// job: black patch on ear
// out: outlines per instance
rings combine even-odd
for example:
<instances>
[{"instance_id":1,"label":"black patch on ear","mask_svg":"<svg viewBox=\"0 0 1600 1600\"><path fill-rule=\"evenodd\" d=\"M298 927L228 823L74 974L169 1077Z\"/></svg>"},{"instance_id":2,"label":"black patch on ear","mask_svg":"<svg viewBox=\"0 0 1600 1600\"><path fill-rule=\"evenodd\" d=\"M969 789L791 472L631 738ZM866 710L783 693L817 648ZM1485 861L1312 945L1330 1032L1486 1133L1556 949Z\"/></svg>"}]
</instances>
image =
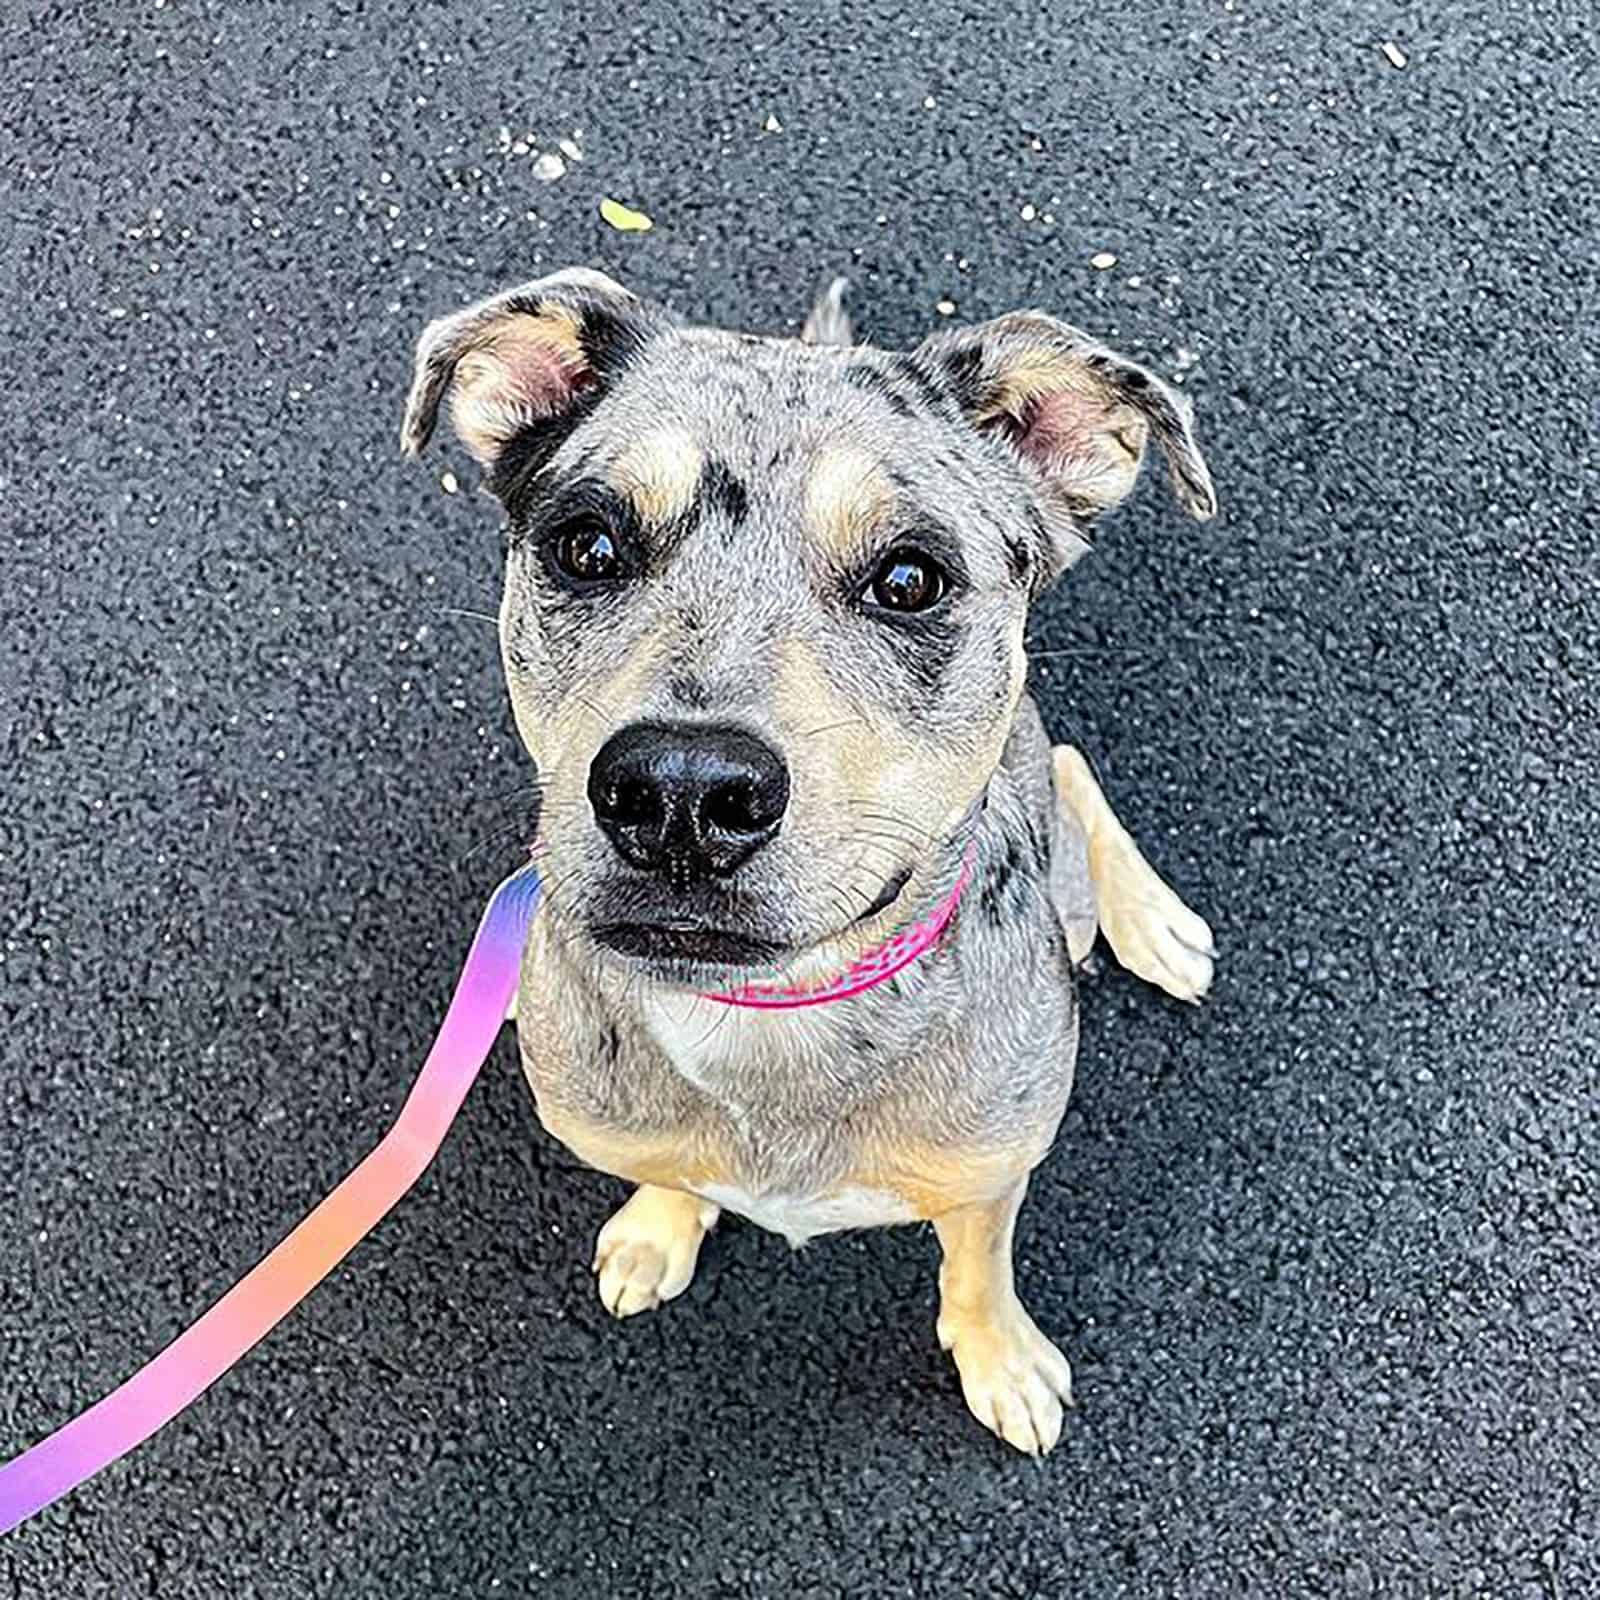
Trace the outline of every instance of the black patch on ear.
<instances>
[{"instance_id":1,"label":"black patch on ear","mask_svg":"<svg viewBox=\"0 0 1600 1600\"><path fill-rule=\"evenodd\" d=\"M602 385L610 385L620 378L661 334L682 327L681 318L666 308L634 300L622 303L581 290L572 299L580 319L578 338L590 367Z\"/></svg>"},{"instance_id":2,"label":"black patch on ear","mask_svg":"<svg viewBox=\"0 0 1600 1600\"><path fill-rule=\"evenodd\" d=\"M980 371L982 363L982 349L975 343L948 351L940 358L954 399L965 410L975 410L982 398Z\"/></svg>"},{"instance_id":3,"label":"black patch on ear","mask_svg":"<svg viewBox=\"0 0 1600 1600\"><path fill-rule=\"evenodd\" d=\"M623 316L611 307L590 300L581 307L581 321L578 339L591 368L601 381L611 381L623 371L643 347L644 341L635 315Z\"/></svg>"},{"instance_id":4,"label":"black patch on ear","mask_svg":"<svg viewBox=\"0 0 1600 1600\"><path fill-rule=\"evenodd\" d=\"M525 513L539 472L576 428L592 414L607 392L641 355L667 319L655 312L649 321L642 320L641 308L636 305L620 308L583 294L574 305L580 317L578 339L594 379L575 391L569 406L559 414L531 422L506 442L487 475L486 486L514 516ZM511 308L538 315L550 302L540 297Z\"/></svg>"},{"instance_id":5,"label":"black patch on ear","mask_svg":"<svg viewBox=\"0 0 1600 1600\"><path fill-rule=\"evenodd\" d=\"M843 375L845 382L854 387L871 393L881 398L894 414L901 417L909 417L914 414L914 409L898 391L885 373L877 367L861 362L852 362L845 367Z\"/></svg>"},{"instance_id":6,"label":"black patch on ear","mask_svg":"<svg viewBox=\"0 0 1600 1600\"><path fill-rule=\"evenodd\" d=\"M696 491L692 514L699 518L710 512L722 516L733 530L742 527L748 519L750 500L748 488L720 457L711 457L704 463Z\"/></svg>"},{"instance_id":7,"label":"black patch on ear","mask_svg":"<svg viewBox=\"0 0 1600 1600\"><path fill-rule=\"evenodd\" d=\"M913 387L928 410L938 413L948 412L951 402L951 395L935 375L927 370L916 357L908 354L895 357L894 366L895 373Z\"/></svg>"}]
</instances>

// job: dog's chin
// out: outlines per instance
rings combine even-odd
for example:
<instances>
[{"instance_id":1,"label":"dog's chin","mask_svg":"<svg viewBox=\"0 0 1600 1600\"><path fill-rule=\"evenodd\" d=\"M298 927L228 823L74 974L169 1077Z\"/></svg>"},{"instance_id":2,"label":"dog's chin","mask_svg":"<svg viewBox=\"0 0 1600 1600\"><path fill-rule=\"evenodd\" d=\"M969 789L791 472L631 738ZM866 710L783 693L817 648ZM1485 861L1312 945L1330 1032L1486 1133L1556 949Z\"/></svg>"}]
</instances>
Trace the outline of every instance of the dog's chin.
<instances>
[{"instance_id":1,"label":"dog's chin","mask_svg":"<svg viewBox=\"0 0 1600 1600\"><path fill-rule=\"evenodd\" d=\"M686 922L606 922L592 925L589 933L599 952L642 976L673 985L703 988L725 986L760 975L767 975L787 953L786 945L735 931Z\"/></svg>"}]
</instances>

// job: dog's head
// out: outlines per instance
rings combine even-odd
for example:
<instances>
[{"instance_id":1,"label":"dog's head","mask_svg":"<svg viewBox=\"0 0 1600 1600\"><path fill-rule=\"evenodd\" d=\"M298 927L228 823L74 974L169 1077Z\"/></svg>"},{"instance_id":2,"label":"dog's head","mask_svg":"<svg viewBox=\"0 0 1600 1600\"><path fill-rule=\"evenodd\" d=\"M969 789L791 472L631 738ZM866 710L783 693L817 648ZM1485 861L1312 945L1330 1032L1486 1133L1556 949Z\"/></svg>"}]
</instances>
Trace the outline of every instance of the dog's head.
<instances>
[{"instance_id":1,"label":"dog's head","mask_svg":"<svg viewBox=\"0 0 1600 1600\"><path fill-rule=\"evenodd\" d=\"M595 272L571 270L528 284L432 324L421 337L401 443L420 451L447 395L454 424L507 513L510 543L499 631L516 722L540 775L548 902L567 934L659 978L694 983L862 939L904 913L899 901L975 810L1010 732L1025 680L1024 622L1031 599L1084 550L1090 521L1127 494L1153 437L1185 509L1205 519L1216 507L1185 400L1151 374L1041 312L936 335L908 354L692 328Z\"/></svg>"}]
</instances>

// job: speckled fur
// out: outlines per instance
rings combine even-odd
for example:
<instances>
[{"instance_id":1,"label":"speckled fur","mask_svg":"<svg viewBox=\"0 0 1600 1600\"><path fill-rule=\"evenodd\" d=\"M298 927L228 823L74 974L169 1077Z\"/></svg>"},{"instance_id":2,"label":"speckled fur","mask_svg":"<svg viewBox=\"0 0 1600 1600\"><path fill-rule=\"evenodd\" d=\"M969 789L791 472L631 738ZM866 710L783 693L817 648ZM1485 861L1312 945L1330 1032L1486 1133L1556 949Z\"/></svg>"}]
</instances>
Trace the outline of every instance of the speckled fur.
<instances>
[{"instance_id":1,"label":"speckled fur","mask_svg":"<svg viewBox=\"0 0 1600 1600\"><path fill-rule=\"evenodd\" d=\"M635 1181L733 1185L752 1194L826 1195L842 1187L865 1186L905 1194L919 1216L987 1196L1029 1170L1047 1151L1071 1090L1077 1032L1075 991L1062 920L1094 918L1081 835L1051 799L1047 741L1031 700L1024 700L972 831L978 842L977 870L952 934L939 951L848 1003L776 1012L748 1012L676 992L661 994L577 950L554 920L538 925L528 945L518 1012L523 1061L545 1125L595 1164ZM654 1004L664 1007L699 1049L688 1073L668 1056L653 1031ZM935 895L955 872L960 836L937 857L928 879ZM944 1191L919 1183L919 1163Z\"/></svg>"},{"instance_id":2,"label":"speckled fur","mask_svg":"<svg viewBox=\"0 0 1600 1600\"><path fill-rule=\"evenodd\" d=\"M607 1304L624 1316L682 1290L717 1205L734 1205L797 1241L839 1225L933 1218L946 1251L940 1336L955 1354L972 1409L1023 1449L1049 1449L1069 1390L1066 1364L1025 1316L1010 1285L1010 1234L1026 1175L1049 1149L1072 1087L1078 1025L1072 954L1093 938L1101 876L1127 880L1122 922L1137 940L1152 877L1084 769L1070 768L1077 798L1056 794L1051 748L1025 684L1024 621L1033 598L1086 548L1088 520L1127 491L1149 436L1166 452L1178 495L1196 516L1210 515L1211 491L1181 397L1068 326L1033 312L933 338L909 355L856 345L835 284L796 341L692 328L594 273L572 272L523 287L434 324L424 335L401 439L418 450L454 380L456 422L508 513L510 550L499 626L513 710L539 776L545 905L528 942L517 1014L523 1062L544 1125L588 1163L644 1186L603 1232L596 1262ZM726 881L676 885L623 862L596 825L585 786L596 752L623 726L647 720L738 725L783 754L789 799L779 833ZM741 1011L703 997L751 973L615 956L595 934L604 923L684 921L770 942L791 979L832 973L946 896L970 847L976 870L942 944L889 981L846 1002L783 1011ZM861 600L876 561L911 540L952 576L949 600L926 614L886 616ZM625 550L629 581L584 586L553 562L564 529L600 516Z\"/></svg>"}]
</instances>

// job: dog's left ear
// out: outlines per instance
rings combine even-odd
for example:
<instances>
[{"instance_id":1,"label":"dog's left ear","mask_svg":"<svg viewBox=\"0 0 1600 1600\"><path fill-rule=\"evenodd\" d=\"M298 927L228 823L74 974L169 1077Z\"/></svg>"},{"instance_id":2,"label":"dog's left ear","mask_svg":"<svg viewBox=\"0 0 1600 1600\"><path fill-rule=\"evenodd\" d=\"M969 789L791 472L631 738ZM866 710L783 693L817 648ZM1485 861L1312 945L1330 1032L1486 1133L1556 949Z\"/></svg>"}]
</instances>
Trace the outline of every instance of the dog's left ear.
<instances>
[{"instance_id":1,"label":"dog's left ear","mask_svg":"<svg viewBox=\"0 0 1600 1600\"><path fill-rule=\"evenodd\" d=\"M514 457L519 464L549 453L602 397L607 387L671 319L600 272L575 267L525 284L430 323L419 338L412 384L399 435L404 453L417 456L433 433L441 403L448 393L454 428L466 447L489 471L490 487L496 487L497 470Z\"/></svg>"},{"instance_id":2,"label":"dog's left ear","mask_svg":"<svg viewBox=\"0 0 1600 1600\"><path fill-rule=\"evenodd\" d=\"M1087 545L1083 533L1093 518L1121 501L1134 486L1148 438L1153 437L1165 458L1176 497L1193 518L1207 521L1218 509L1211 477L1196 442L1190 402L1149 371L1106 348L1085 333L1040 311L1012 313L976 327L933 335L917 349L915 360L943 376L976 429L1000 439L1022 466L1038 494L1055 550L1046 553L1047 566L1059 572Z\"/></svg>"}]
</instances>

